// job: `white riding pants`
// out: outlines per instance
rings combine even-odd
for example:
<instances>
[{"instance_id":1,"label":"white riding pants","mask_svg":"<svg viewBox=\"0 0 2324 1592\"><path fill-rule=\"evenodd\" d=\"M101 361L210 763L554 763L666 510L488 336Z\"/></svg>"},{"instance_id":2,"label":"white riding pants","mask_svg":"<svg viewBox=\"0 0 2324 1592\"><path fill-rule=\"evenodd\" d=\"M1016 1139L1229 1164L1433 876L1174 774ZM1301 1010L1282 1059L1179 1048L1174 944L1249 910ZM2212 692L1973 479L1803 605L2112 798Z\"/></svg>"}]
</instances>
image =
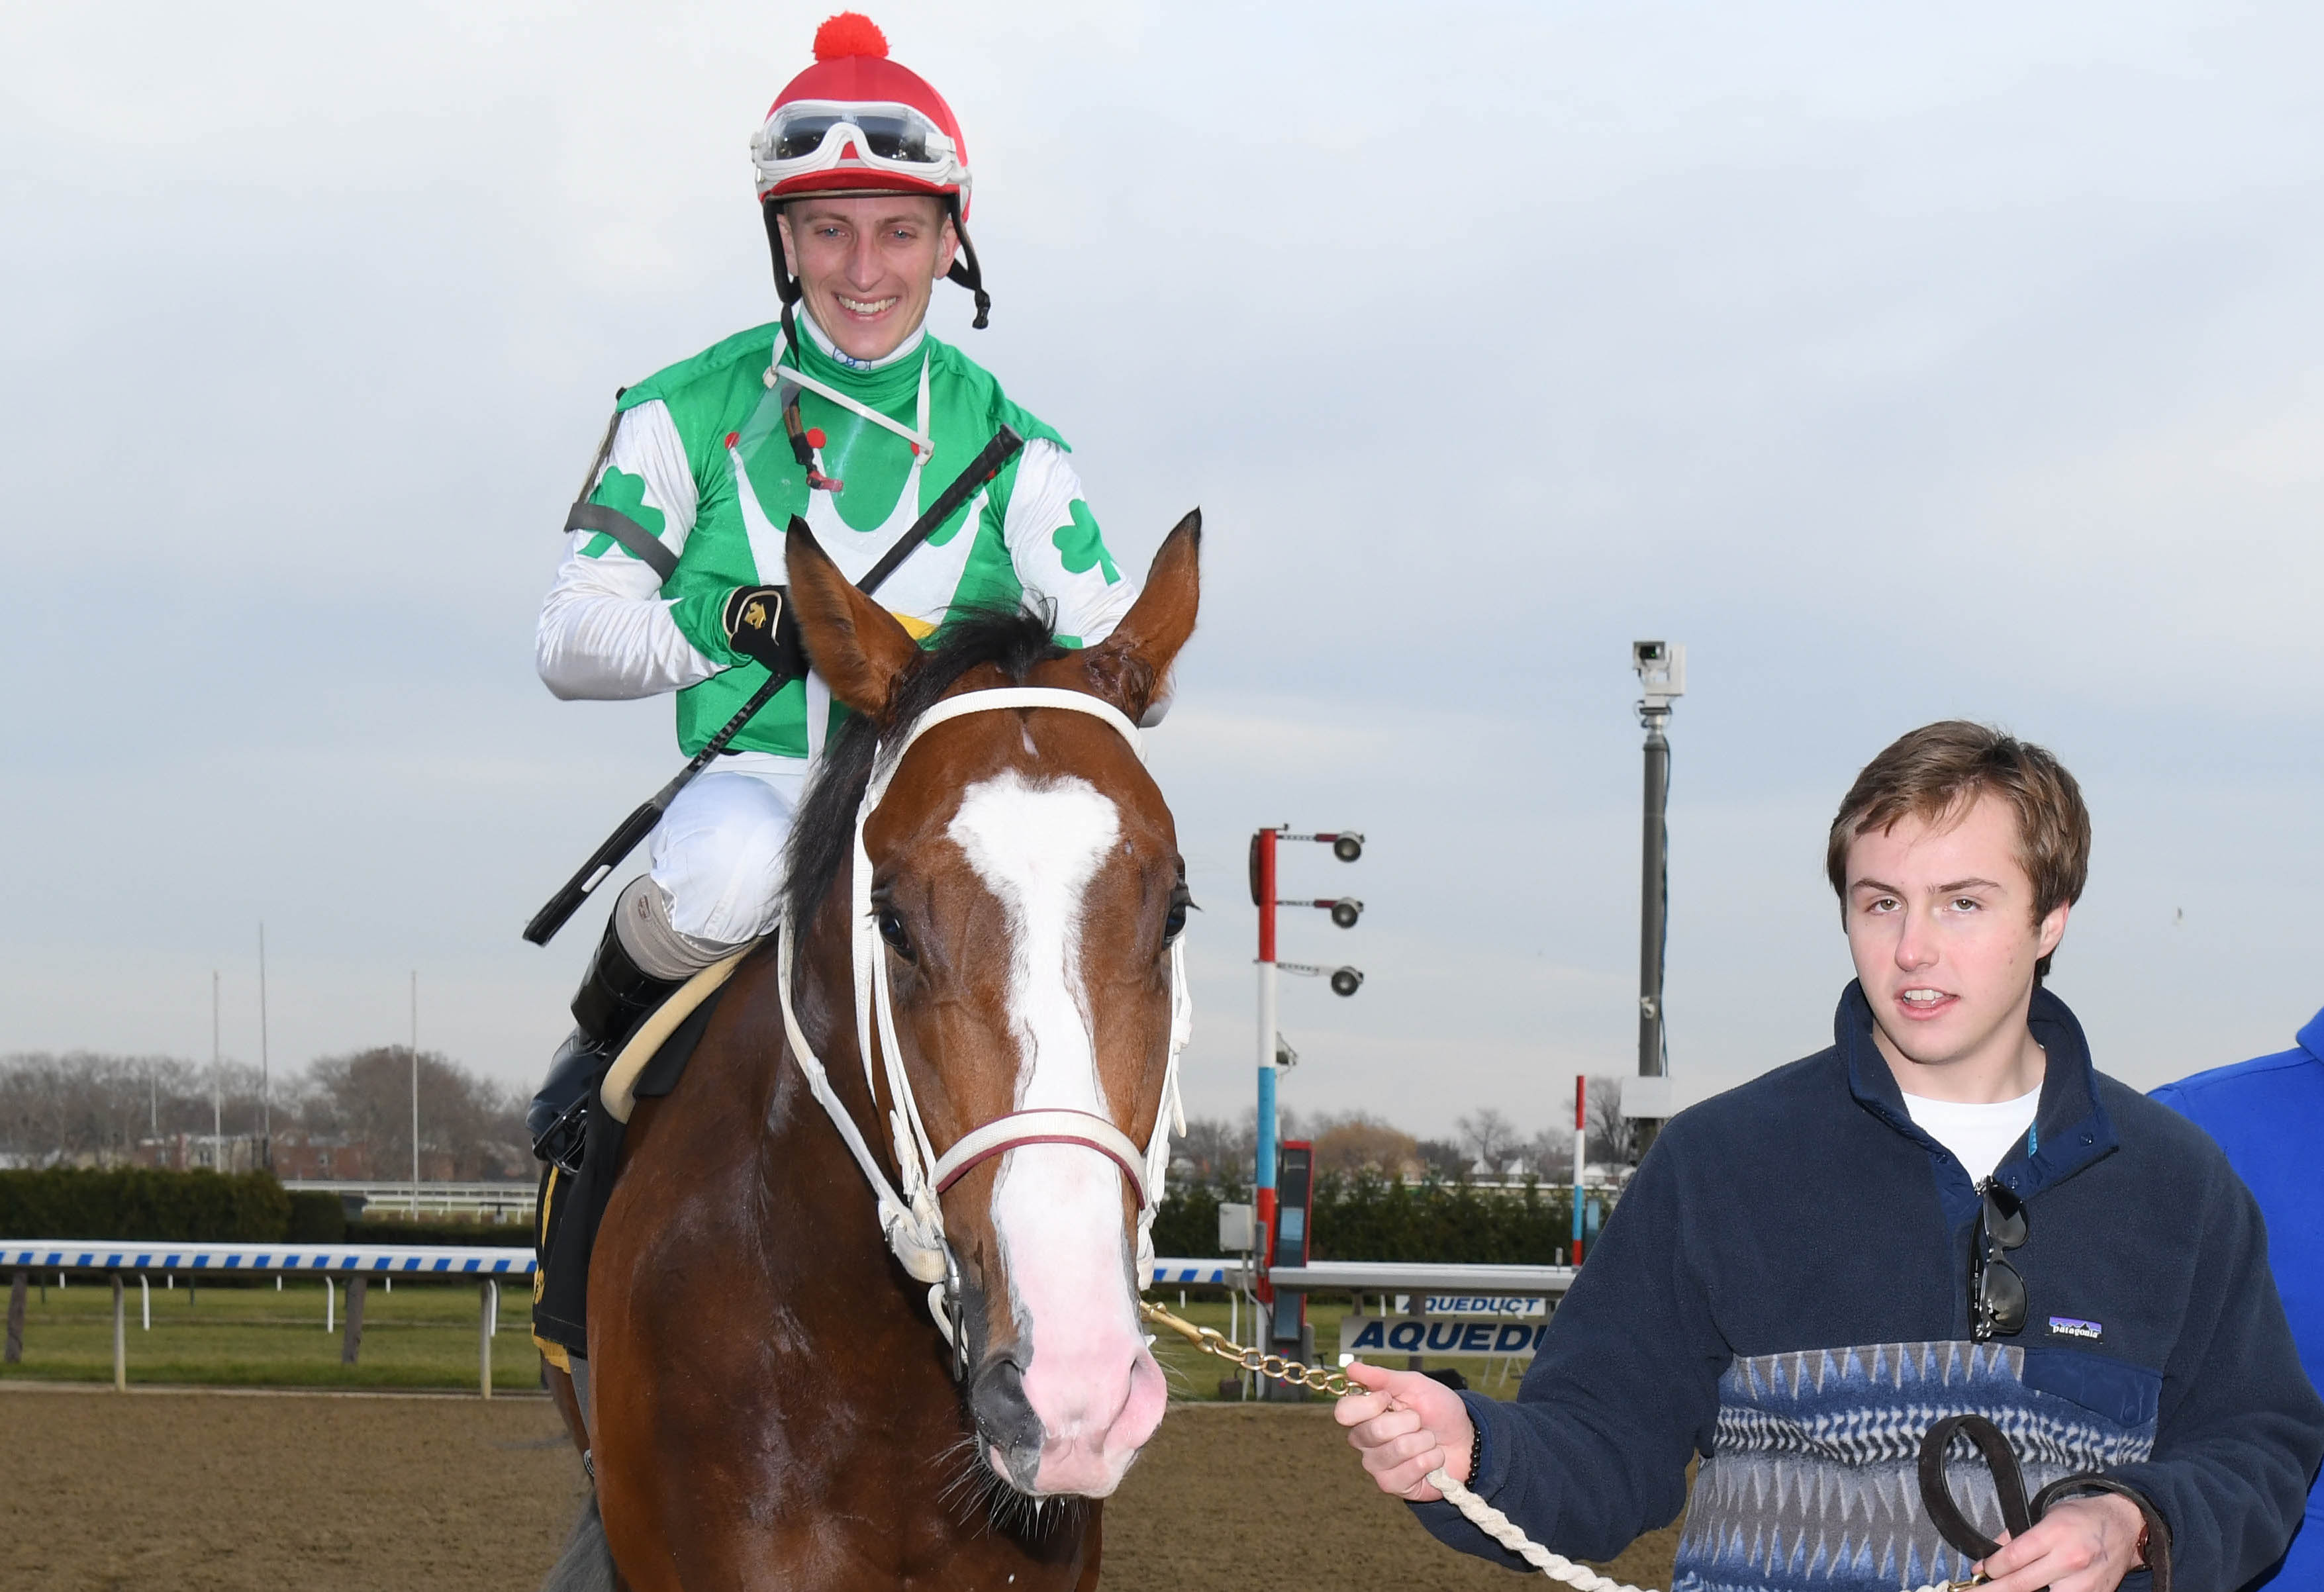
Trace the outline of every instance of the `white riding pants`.
<instances>
[{"instance_id":1,"label":"white riding pants","mask_svg":"<svg viewBox=\"0 0 2324 1592\"><path fill-rule=\"evenodd\" d=\"M678 794L652 834L650 877L667 896L671 925L681 934L732 946L755 939L772 930L779 916L785 849L805 787L807 760L747 752L721 759Z\"/></svg>"}]
</instances>

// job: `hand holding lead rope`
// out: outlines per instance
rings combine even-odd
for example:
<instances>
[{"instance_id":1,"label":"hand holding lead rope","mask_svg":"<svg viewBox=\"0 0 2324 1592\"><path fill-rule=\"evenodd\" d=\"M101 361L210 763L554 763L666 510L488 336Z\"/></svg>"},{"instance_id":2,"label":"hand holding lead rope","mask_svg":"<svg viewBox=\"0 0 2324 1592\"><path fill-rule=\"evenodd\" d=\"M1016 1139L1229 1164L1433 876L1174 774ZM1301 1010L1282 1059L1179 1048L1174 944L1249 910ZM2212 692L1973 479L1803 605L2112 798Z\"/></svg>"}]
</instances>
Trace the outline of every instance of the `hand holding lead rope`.
<instances>
[{"instance_id":1,"label":"hand holding lead rope","mask_svg":"<svg viewBox=\"0 0 2324 1592\"><path fill-rule=\"evenodd\" d=\"M1612 1578L1536 1544L1507 1516L1440 1467L1427 1473L1426 1482L1489 1538L1551 1578L1582 1592L1646 1592L1641 1588ZM1140 1301L1140 1314L1145 1322L1171 1330L1199 1350L1273 1380L1342 1396L1363 1391L1344 1374L1331 1372L1239 1345L1214 1330L1195 1325L1158 1304ZM1941 1488L1943 1449L1962 1422L1982 1422L1980 1417L1958 1417L1932 1433ZM1965 1581L1935 1583L1918 1588L1916 1592L1960 1592L1987 1583L1981 1575ZM2170 1592L2166 1548L2155 1556L2155 1592ZM2098 1477L2069 1478L2071 1484L2127 1491ZM1993 1434L2015 1477L2015 1463L1997 1430ZM1924 1495L1928 1486L1930 1448L1924 1444L1922 1461ZM2043 1491L2043 1500L2070 1486L2061 1482ZM1947 1529L1943 1517L1936 1517L1932 1496L1931 1510L1942 1532ZM1945 1505L1955 1520L1960 1519L1946 1493ZM2022 1483L2016 1495L2024 1510ZM2153 1541L2163 1542L2164 1536L2157 1530ZM1987 1551L1997 1551L1997 1545L1987 1543Z\"/></svg>"}]
</instances>

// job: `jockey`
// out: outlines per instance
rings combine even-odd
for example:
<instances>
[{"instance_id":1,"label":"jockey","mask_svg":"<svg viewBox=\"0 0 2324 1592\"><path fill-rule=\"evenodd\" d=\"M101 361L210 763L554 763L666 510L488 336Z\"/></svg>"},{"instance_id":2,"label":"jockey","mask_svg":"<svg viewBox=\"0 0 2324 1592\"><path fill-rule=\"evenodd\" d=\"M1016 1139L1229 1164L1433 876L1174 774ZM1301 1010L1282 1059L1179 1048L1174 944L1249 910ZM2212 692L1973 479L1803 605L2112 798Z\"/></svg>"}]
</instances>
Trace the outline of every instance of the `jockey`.
<instances>
[{"instance_id":1,"label":"jockey","mask_svg":"<svg viewBox=\"0 0 2324 1592\"><path fill-rule=\"evenodd\" d=\"M916 636L929 636L955 604L1049 604L1061 644L1089 645L1109 635L1137 594L1103 544L1058 433L1007 400L991 376L923 325L937 277L969 289L981 329L991 304L965 229L972 179L954 114L927 81L888 59L886 40L869 18L845 12L825 22L815 37L816 62L785 87L751 144L780 303L779 320L736 335L622 392L538 622L537 668L558 698L624 699L675 692L679 745L693 755L790 653L760 624L784 577L783 528L798 514L847 576L859 580L1006 423L1026 446L880 586L880 598ZM781 690L671 805L651 837L650 870L622 892L572 1006L576 1023L528 1117L538 1155L572 1168L585 1102L622 1043L668 990L774 926L790 826L809 772L841 714L822 677L809 672Z\"/></svg>"}]
</instances>

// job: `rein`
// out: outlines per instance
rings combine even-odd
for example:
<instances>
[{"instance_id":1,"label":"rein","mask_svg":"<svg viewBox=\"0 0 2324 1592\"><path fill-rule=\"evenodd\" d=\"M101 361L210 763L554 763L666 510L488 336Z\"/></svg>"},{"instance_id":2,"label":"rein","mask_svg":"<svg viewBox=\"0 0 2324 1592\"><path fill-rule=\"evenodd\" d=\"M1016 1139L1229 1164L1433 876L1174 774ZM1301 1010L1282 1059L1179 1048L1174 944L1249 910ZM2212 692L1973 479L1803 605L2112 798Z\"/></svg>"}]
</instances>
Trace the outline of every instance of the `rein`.
<instances>
[{"instance_id":1,"label":"rein","mask_svg":"<svg viewBox=\"0 0 2324 1592\"><path fill-rule=\"evenodd\" d=\"M938 703L921 716L899 743L880 746L854 822L852 940L856 1029L867 1090L876 1108L881 1094L873 1060L876 1050L892 1105L887 1125L898 1175L892 1182L830 1083L827 1072L798 1024L792 984L800 942L787 905L778 953L778 989L786 1037L814 1096L840 1134L874 1195L881 1233L909 1275L929 1285L927 1306L950 1347L955 1378L966 1376L959 1266L946 1236L938 1197L975 1165L1027 1145L1060 1144L1086 1147L1112 1160L1139 1197L1138 1281L1140 1292L1150 1286L1154 1260L1151 1229L1161 1194L1172 1131L1185 1128L1178 1083L1179 1056L1191 1031L1191 1000L1185 971L1182 939L1170 943L1172 995L1168 1055L1155 1127L1147 1146L1139 1146L1109 1118L1083 1111L1048 1109L1010 1112L972 1129L940 1155L932 1145L903 1063L886 957L871 904L872 871L864 838L866 826L918 737L940 723L981 712L1040 708L1082 713L1108 723L1144 759L1139 730L1113 705L1083 693L1057 688L1016 686L966 692Z\"/></svg>"}]
</instances>

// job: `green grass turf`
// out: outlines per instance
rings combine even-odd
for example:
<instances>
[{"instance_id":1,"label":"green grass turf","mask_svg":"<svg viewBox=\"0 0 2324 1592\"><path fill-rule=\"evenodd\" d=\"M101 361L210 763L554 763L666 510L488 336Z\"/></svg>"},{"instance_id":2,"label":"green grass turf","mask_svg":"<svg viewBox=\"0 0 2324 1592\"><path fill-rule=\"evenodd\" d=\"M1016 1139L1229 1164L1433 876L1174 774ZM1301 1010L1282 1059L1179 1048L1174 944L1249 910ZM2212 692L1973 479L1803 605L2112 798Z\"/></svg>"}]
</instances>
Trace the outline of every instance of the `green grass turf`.
<instances>
[{"instance_id":1,"label":"green grass turf","mask_svg":"<svg viewBox=\"0 0 2324 1592\"><path fill-rule=\"evenodd\" d=\"M187 1285L181 1276L173 1289L152 1284L152 1328L143 1330L134 1281L126 1290L126 1358L132 1384L369 1388L475 1388L477 1384L478 1287L473 1279L440 1284L404 1280L392 1290L374 1278L368 1287L364 1336L356 1366L340 1364L341 1330L324 1331L324 1289L318 1279L287 1279L279 1292L269 1280L254 1286ZM78 1279L60 1290L52 1273L28 1294L23 1364L0 1367L0 1378L109 1382L112 1375L109 1284L101 1279ZM523 1392L539 1386L538 1355L530 1340L529 1284L504 1281L493 1360L495 1389ZM1175 1399L1212 1402L1236 1396L1219 1386L1234 1370L1167 1331L1158 1331L1155 1347ZM1526 1362L1428 1357L1426 1368L1456 1367L1480 1391L1510 1397ZM1178 1290L1162 1287L1150 1297L1197 1325L1228 1331L1231 1313L1224 1296L1189 1292L1182 1308ZM1324 1296L1309 1301L1319 1362L1333 1367L1346 1301ZM1250 1342L1253 1324L1247 1308L1235 1313L1242 1341ZM340 1286L335 1321L343 1325L346 1290Z\"/></svg>"},{"instance_id":2,"label":"green grass turf","mask_svg":"<svg viewBox=\"0 0 2324 1592\"><path fill-rule=\"evenodd\" d=\"M143 1328L138 1289L131 1277L126 1291L126 1366L130 1383L372 1388L477 1388L479 1290L474 1278L439 1284L404 1280L390 1291L377 1277L369 1282L358 1364L339 1364L347 1290L339 1285L334 1330L324 1330L325 1293L319 1279L286 1279L279 1293L271 1279L252 1286L189 1285L180 1276L172 1289L152 1281L152 1329ZM0 1367L0 1378L111 1382L111 1286L103 1279L77 1278L61 1290L52 1272L28 1293L23 1363ZM520 1393L539 1387L538 1354L530 1338L530 1281L503 1281L493 1360L495 1389Z\"/></svg>"}]
</instances>

